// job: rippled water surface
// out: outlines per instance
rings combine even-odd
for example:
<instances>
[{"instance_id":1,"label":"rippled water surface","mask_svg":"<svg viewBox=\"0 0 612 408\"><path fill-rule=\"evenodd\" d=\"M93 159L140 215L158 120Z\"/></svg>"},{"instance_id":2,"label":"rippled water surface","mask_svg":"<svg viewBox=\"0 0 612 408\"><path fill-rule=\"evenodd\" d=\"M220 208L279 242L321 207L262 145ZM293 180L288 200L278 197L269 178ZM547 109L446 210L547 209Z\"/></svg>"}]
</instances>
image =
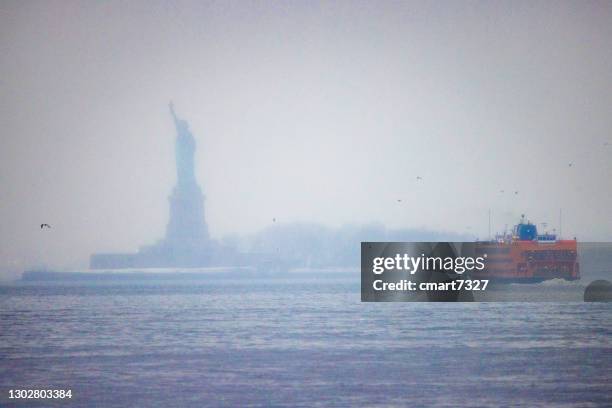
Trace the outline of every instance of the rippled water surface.
<instances>
[{"instance_id":1,"label":"rippled water surface","mask_svg":"<svg viewBox=\"0 0 612 408\"><path fill-rule=\"evenodd\" d=\"M272 281L184 282L13 285L0 287L0 406L10 406L16 401L8 399L8 388L72 389L73 399L55 402L59 406L307 406L345 406L368 405L397 406L612 406L612 304L556 303L485 303L461 304L403 303L360 303L359 282L339 280L319 281ZM41 401L40 406L53 405L48 401Z\"/></svg>"}]
</instances>

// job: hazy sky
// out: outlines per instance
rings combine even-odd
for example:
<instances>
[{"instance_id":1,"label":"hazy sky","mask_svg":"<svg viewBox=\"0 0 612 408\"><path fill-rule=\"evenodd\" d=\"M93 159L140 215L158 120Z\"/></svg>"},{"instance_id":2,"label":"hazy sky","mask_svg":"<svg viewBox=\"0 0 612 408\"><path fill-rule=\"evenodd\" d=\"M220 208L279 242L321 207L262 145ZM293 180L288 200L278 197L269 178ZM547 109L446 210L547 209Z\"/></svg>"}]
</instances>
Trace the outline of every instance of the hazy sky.
<instances>
[{"instance_id":1,"label":"hazy sky","mask_svg":"<svg viewBox=\"0 0 612 408\"><path fill-rule=\"evenodd\" d=\"M564 210L563 233L585 240L612 240L612 2L457 2L197 2L0 2L0 277L34 266L84 267L91 252L132 251L163 236L168 215L168 197L175 180L173 143L175 135L167 104L172 98L178 114L189 121L197 142L197 177L207 196L206 211L212 236L254 232L272 222L311 221L333 226L349 223L381 222L390 227L423 227L486 236L488 208L492 210L494 230L515 222L522 212L535 221L556 224L560 206ZM40 231L41 222L52 224L53 229Z\"/></svg>"}]
</instances>

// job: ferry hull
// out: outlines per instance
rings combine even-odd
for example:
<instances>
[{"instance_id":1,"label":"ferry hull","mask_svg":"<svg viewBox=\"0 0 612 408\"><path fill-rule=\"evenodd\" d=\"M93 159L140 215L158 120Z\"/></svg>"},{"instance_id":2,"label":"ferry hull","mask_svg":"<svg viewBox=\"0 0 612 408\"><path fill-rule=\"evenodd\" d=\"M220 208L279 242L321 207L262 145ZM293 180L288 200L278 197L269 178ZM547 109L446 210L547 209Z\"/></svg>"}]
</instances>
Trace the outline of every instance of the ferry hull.
<instances>
[{"instance_id":1,"label":"ferry hull","mask_svg":"<svg viewBox=\"0 0 612 408\"><path fill-rule=\"evenodd\" d=\"M572 239L545 243L534 241L489 242L477 243L475 250L477 256L486 256L485 269L481 271L473 271L473 277L479 279L488 279L500 282L515 283L531 283L540 282L552 279L563 279L571 281L580 279L580 272L577 254L577 242Z\"/></svg>"}]
</instances>

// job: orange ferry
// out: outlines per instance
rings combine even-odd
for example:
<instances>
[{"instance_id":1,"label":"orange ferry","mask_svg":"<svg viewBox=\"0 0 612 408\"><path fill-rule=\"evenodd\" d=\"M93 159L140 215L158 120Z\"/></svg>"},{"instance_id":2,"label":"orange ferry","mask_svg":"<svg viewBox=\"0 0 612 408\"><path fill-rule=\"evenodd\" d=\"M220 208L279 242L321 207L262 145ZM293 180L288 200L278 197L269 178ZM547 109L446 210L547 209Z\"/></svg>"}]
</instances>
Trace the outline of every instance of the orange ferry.
<instances>
[{"instance_id":1,"label":"orange ferry","mask_svg":"<svg viewBox=\"0 0 612 408\"><path fill-rule=\"evenodd\" d=\"M482 256L486 254L485 269L472 271L472 277L479 279L487 279L505 282L527 283L538 282L553 279L578 280L580 275L577 251L577 239L569 240L558 239L556 235L547 233L540 235L535 225L524 221L524 214L519 224L515 225L511 233L498 235L492 241L477 242L475 248L476 256Z\"/></svg>"}]
</instances>

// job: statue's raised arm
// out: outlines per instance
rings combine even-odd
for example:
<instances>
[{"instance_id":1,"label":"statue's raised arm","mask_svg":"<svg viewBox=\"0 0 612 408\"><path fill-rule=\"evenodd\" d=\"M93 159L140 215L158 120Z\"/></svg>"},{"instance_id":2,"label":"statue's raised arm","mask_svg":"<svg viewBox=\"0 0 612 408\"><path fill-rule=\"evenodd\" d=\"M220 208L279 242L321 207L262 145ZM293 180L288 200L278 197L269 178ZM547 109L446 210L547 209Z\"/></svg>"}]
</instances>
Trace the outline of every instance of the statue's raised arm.
<instances>
[{"instance_id":1,"label":"statue's raised arm","mask_svg":"<svg viewBox=\"0 0 612 408\"><path fill-rule=\"evenodd\" d=\"M171 115L172 115L175 122L178 122L178 118L177 117L174 109L174 105L172 101L169 102L169 107Z\"/></svg>"},{"instance_id":2,"label":"statue's raised arm","mask_svg":"<svg viewBox=\"0 0 612 408\"><path fill-rule=\"evenodd\" d=\"M169 109L174 121L178 136L181 137L186 137L190 139L193 138L189 130L189 126L187 121L178 118L175 111L173 102L171 100L169 104Z\"/></svg>"},{"instance_id":3,"label":"statue's raised arm","mask_svg":"<svg viewBox=\"0 0 612 408\"><path fill-rule=\"evenodd\" d=\"M194 155L196 144L195 140L189 129L188 121L178 118L174 109L174 104L170 101L169 106L170 113L173 117L177 133L175 144L176 161L178 181L178 185L195 185L194 166Z\"/></svg>"}]
</instances>

